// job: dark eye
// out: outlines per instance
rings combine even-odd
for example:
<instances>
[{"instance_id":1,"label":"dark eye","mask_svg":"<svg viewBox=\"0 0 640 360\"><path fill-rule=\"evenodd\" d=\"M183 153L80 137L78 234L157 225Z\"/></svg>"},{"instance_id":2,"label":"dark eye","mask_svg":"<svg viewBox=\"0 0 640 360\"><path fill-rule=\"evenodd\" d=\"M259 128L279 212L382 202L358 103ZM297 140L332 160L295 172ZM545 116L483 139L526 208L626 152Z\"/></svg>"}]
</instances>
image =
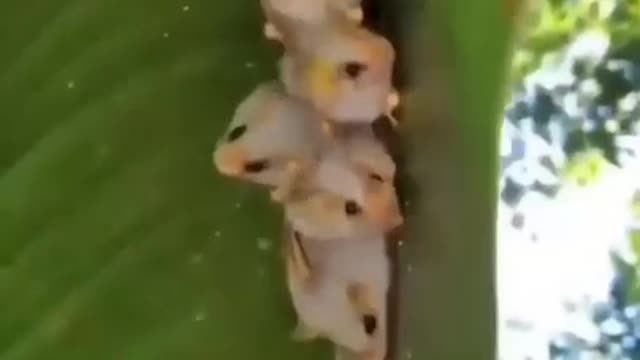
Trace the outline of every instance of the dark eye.
<instances>
[{"instance_id":1,"label":"dark eye","mask_svg":"<svg viewBox=\"0 0 640 360\"><path fill-rule=\"evenodd\" d=\"M345 64L344 69L345 73L351 78L354 79L358 77L362 72L366 70L366 65L358 62L349 62Z\"/></svg>"},{"instance_id":2,"label":"dark eye","mask_svg":"<svg viewBox=\"0 0 640 360\"><path fill-rule=\"evenodd\" d=\"M345 212L347 215L352 216L359 214L361 210L360 206L355 202L351 200L350 200L345 203Z\"/></svg>"},{"instance_id":3,"label":"dark eye","mask_svg":"<svg viewBox=\"0 0 640 360\"><path fill-rule=\"evenodd\" d=\"M246 131L247 128L246 125L241 125L236 127L229 133L227 138L228 142L232 142L236 140L242 136Z\"/></svg>"},{"instance_id":4,"label":"dark eye","mask_svg":"<svg viewBox=\"0 0 640 360\"><path fill-rule=\"evenodd\" d=\"M247 162L244 166L244 170L249 173L257 173L262 171L267 168L268 168L269 164L267 160L259 160L255 161Z\"/></svg>"},{"instance_id":5,"label":"dark eye","mask_svg":"<svg viewBox=\"0 0 640 360\"><path fill-rule=\"evenodd\" d=\"M376 331L377 327L377 320L375 316L373 315L363 315L362 320L366 334L371 335Z\"/></svg>"},{"instance_id":6,"label":"dark eye","mask_svg":"<svg viewBox=\"0 0 640 360\"><path fill-rule=\"evenodd\" d=\"M369 176L370 179L380 182L384 182L384 179L379 174L375 173L370 173Z\"/></svg>"}]
</instances>

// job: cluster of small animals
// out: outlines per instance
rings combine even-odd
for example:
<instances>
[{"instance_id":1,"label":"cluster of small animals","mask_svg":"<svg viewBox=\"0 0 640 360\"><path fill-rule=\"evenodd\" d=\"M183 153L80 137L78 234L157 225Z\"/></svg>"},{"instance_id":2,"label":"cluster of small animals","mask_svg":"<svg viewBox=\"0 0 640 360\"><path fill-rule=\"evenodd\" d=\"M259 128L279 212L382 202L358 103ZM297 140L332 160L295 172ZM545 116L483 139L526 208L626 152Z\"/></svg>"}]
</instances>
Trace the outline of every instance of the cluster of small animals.
<instances>
[{"instance_id":1,"label":"cluster of small animals","mask_svg":"<svg viewBox=\"0 0 640 360\"><path fill-rule=\"evenodd\" d=\"M375 134L371 124L382 115L392 120L391 112L398 103L398 96L391 84L395 51L387 39L362 27L363 13L359 0L260 0L267 20L264 28L266 37L283 45L284 53L279 62L279 79L260 84L237 108L227 130L216 146L213 156L215 167L224 175L270 187L272 200L285 208L285 250L287 282L293 305L298 315L298 324L293 333L294 338L302 341L324 336L335 344L337 359L384 360L387 352L387 325L386 300L390 279L390 268L385 243L386 235L404 222L394 188L395 163Z\"/></svg>"}]
</instances>

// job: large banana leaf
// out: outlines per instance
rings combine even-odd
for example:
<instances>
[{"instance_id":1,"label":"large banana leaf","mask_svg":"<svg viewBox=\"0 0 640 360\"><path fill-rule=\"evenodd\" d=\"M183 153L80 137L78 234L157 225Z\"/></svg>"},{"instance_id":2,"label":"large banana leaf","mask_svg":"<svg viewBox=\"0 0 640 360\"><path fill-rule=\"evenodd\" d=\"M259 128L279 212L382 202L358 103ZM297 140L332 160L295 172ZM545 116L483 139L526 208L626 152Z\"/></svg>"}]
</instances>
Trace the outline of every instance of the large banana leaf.
<instances>
[{"instance_id":1,"label":"large banana leaf","mask_svg":"<svg viewBox=\"0 0 640 360\"><path fill-rule=\"evenodd\" d=\"M279 248L280 213L261 191L225 180L214 173L209 154L238 101L260 81L274 76L275 51L262 38L258 1L196 0L3 0L0 12L0 360L29 359L329 359L327 344L295 344L287 336L295 321L285 292ZM401 251L398 355L422 359L488 359L493 357L493 209L496 125L506 41L504 20L498 18L498 2L471 2L459 0L428 9L417 0L402 46L416 50L407 53L415 83L408 98L406 136L408 167L410 214L405 250ZM440 82L447 95L442 100L432 95L442 93L430 78L441 73L431 60L431 30L439 28L439 58L456 65ZM428 121L436 113L442 121Z\"/></svg>"},{"instance_id":2,"label":"large banana leaf","mask_svg":"<svg viewBox=\"0 0 640 360\"><path fill-rule=\"evenodd\" d=\"M398 314L399 327L396 352L399 358L430 359L495 359L496 325L494 260L495 216L498 132L515 16L520 5L519 1L433 1L426 4L415 4L404 11L405 16L412 15L401 30L410 88L403 134L406 164L408 196L407 211L409 215L406 240L400 250L397 269L400 291Z\"/></svg>"}]
</instances>

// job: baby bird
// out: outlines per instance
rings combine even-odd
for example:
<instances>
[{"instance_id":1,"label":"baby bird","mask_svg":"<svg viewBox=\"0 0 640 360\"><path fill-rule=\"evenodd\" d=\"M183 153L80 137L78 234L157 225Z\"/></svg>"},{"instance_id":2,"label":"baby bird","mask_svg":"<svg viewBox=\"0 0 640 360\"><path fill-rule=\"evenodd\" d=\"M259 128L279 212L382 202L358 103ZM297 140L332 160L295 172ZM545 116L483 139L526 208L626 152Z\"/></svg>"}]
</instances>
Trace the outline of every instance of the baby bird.
<instances>
[{"instance_id":1,"label":"baby bird","mask_svg":"<svg viewBox=\"0 0 640 360\"><path fill-rule=\"evenodd\" d=\"M322 150L331 140L322 123L326 123L320 115L305 103L287 95L279 83L274 81L261 84L244 100L239 104L224 136L219 140L213 153L213 161L219 172L227 176L239 178L259 184L276 187L286 184L291 174L314 163Z\"/></svg>"},{"instance_id":2,"label":"baby bird","mask_svg":"<svg viewBox=\"0 0 640 360\"><path fill-rule=\"evenodd\" d=\"M370 238L336 239L329 241L318 241L307 237L292 229L288 228L286 265L288 286L294 307L298 315L298 324L293 333L294 338L301 341L310 340L317 337L325 337L336 344L336 357L352 353L354 359L363 360L383 360L386 353L386 298L389 285L389 261L386 253L384 237L379 234Z\"/></svg>"},{"instance_id":3,"label":"baby bird","mask_svg":"<svg viewBox=\"0 0 640 360\"><path fill-rule=\"evenodd\" d=\"M364 28L345 22L338 22L330 27L299 26L297 31L288 36L285 46L287 50L279 62L280 78L288 92L311 103L317 110L330 119L339 123L371 123L382 115L386 115L391 119L393 126L397 123L391 114L399 102L398 94L392 86L392 70L395 59L395 51L387 39Z\"/></svg>"},{"instance_id":4,"label":"baby bird","mask_svg":"<svg viewBox=\"0 0 640 360\"><path fill-rule=\"evenodd\" d=\"M370 236L372 232L385 234L402 224L403 220L394 187L395 163L375 137L369 127L360 126L336 142L336 146L329 149L325 149L320 159L311 172L303 173L290 187L290 193L278 199L284 203L286 217L295 228L307 236L319 239L362 237Z\"/></svg>"}]
</instances>

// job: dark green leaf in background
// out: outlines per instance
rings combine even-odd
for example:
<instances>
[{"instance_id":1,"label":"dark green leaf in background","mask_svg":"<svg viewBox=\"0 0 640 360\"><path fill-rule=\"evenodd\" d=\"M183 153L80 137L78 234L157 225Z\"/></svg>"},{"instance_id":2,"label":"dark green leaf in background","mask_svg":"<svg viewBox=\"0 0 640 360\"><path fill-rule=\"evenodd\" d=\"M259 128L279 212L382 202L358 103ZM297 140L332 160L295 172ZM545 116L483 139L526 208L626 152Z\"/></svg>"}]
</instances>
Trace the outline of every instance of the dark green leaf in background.
<instances>
[{"instance_id":1,"label":"dark green leaf in background","mask_svg":"<svg viewBox=\"0 0 640 360\"><path fill-rule=\"evenodd\" d=\"M294 322L286 295L278 253L279 214L271 208L262 192L226 181L213 172L210 155L214 143L230 118L236 103L260 81L273 76L273 56L262 36L258 2L200 1L55 1L3 1L0 19L0 359L239 359L314 358L319 348L292 343L287 335Z\"/></svg>"}]
</instances>

